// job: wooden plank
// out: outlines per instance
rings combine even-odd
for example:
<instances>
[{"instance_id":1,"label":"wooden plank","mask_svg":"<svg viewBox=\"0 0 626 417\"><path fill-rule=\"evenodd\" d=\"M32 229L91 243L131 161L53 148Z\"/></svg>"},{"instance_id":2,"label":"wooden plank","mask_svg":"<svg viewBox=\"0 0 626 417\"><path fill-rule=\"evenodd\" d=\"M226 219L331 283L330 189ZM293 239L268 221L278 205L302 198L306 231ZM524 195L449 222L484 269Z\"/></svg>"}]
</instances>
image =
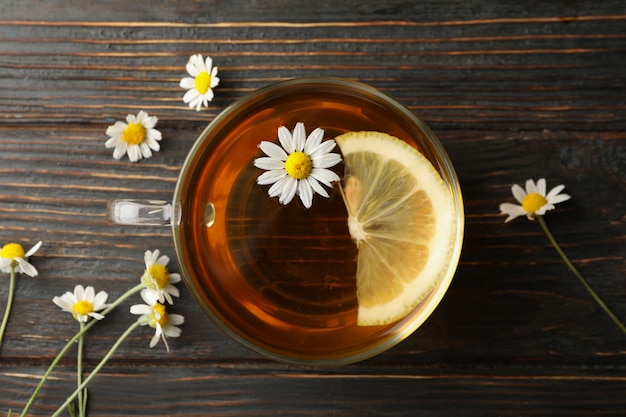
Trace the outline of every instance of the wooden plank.
<instances>
[{"instance_id":1,"label":"wooden plank","mask_svg":"<svg viewBox=\"0 0 626 417\"><path fill-rule=\"evenodd\" d=\"M104 416L127 415L166 416L175 415L198 416L253 416L286 414L296 416L379 416L413 416L417 414L433 416L474 416L533 415L574 416L619 415L626 404L623 394L626 384L624 376L604 376L591 373L579 376L560 375L536 376L491 373L488 377L478 374L439 375L435 372L426 374L409 370L383 370L372 373L356 371L313 371L309 369L274 369L258 370L236 366L190 367L168 367L163 365L138 371L127 368L110 368L100 374L92 385L89 396L92 415ZM72 372L60 372L41 393L40 398L31 409L31 415L50 415L74 387ZM37 381L28 376L30 369L12 368L0 372L0 385L10 386L11 400L1 399L0 405L18 411Z\"/></svg>"},{"instance_id":2,"label":"wooden plank","mask_svg":"<svg viewBox=\"0 0 626 417\"><path fill-rule=\"evenodd\" d=\"M505 128L514 123L525 129L567 129L574 118L579 129L592 129L601 123L606 129L622 130L625 110L623 94L611 86L624 83L624 35L620 30L626 15L599 17L587 15L574 21L550 20L488 21L481 25L470 19L443 26L402 25L395 21L374 25L357 25L349 21L299 27L280 22L271 27L250 28L248 24L212 28L179 26L129 28L113 22L102 22L102 26L73 22L51 27L37 22L6 21L0 28L2 63L0 67L0 98L6 122L59 121L92 122L120 118L127 112L143 109L173 120L209 120L232 101L261 86L285 78L318 75L350 77L369 83L398 99L427 120L453 128ZM222 83L212 107L203 113L190 112L181 101L182 93L177 81L185 75L184 65L189 55L199 52L211 55L221 69Z\"/></svg>"}]
</instances>

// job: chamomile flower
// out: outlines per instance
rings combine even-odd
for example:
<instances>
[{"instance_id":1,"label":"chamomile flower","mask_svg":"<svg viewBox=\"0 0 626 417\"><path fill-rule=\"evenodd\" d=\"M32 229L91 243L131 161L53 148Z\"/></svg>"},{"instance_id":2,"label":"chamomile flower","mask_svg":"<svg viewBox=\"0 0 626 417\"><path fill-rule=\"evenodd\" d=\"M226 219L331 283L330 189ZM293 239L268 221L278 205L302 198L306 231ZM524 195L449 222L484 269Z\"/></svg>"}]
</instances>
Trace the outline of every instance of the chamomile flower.
<instances>
[{"instance_id":1,"label":"chamomile flower","mask_svg":"<svg viewBox=\"0 0 626 417\"><path fill-rule=\"evenodd\" d=\"M272 142L262 141L258 147L268 156L255 159L254 163L256 167L267 171L258 177L257 183L261 185L272 185L268 191L270 197L279 197L279 203L287 205L297 194L306 208L310 208L312 204L313 193L317 193L328 199L329 195L322 185L332 188L332 182L340 179L336 173L328 169L341 161L341 155L329 152L335 147L335 141L331 139L323 142L324 132L321 128L316 128L307 138L304 123L297 123L292 133L282 125L278 130L278 137L281 147Z\"/></svg>"},{"instance_id":2,"label":"chamomile flower","mask_svg":"<svg viewBox=\"0 0 626 417\"><path fill-rule=\"evenodd\" d=\"M549 240L568 267L574 274L592 297L605 312L622 331L626 334L626 326L608 306L595 291L570 260L562 249L549 229L543 216L547 210L554 210L554 205L570 199L569 195L560 193L565 188L564 185L558 185L552 189L546 195L546 181L543 177L536 182L530 179L526 181L525 190L518 185L512 185L512 192L514 196L521 205L506 203L500 205L501 214L509 215L505 221L507 222L525 214L529 220L537 219L538 223L541 227Z\"/></svg>"},{"instance_id":3,"label":"chamomile flower","mask_svg":"<svg viewBox=\"0 0 626 417\"><path fill-rule=\"evenodd\" d=\"M171 305L173 302L172 296L179 297L179 290L173 284L180 282L181 278L180 274L174 273L170 273L167 266L171 258L164 255L159 257L160 252L157 248L155 251L146 250L144 257L146 268L141 280L146 292L161 303L165 300Z\"/></svg>"},{"instance_id":4,"label":"chamomile flower","mask_svg":"<svg viewBox=\"0 0 626 417\"><path fill-rule=\"evenodd\" d=\"M135 162L143 158L150 158L152 155L152 151L158 152L160 148L159 142L162 138L161 133L154 128L159 120L156 116L149 116L145 111L139 111L137 115L128 114L126 118L126 123L119 121L107 128L106 133L110 137L105 144L105 148L114 148L113 158L120 160L127 153L131 162Z\"/></svg>"},{"instance_id":5,"label":"chamomile flower","mask_svg":"<svg viewBox=\"0 0 626 417\"><path fill-rule=\"evenodd\" d=\"M17 243L11 243L4 245L0 251L0 270L7 273L11 272L11 268L14 267L17 272L26 274L32 277L37 276L38 272L35 267L28 262L28 258L34 254L41 246L42 242L40 241L27 252L25 252L22 246Z\"/></svg>"},{"instance_id":6,"label":"chamomile flower","mask_svg":"<svg viewBox=\"0 0 626 417\"><path fill-rule=\"evenodd\" d=\"M506 203L501 203L500 208L501 214L509 215L505 221L505 223L525 214L529 220L533 220L537 216L543 216L546 211L554 209L556 204L563 202L571 198L568 194L559 194L566 187L562 184L552 188L546 195L546 182L545 178L541 178L536 183L531 179L527 180L525 186L525 190L516 184L512 186L512 193L516 199L521 205Z\"/></svg>"},{"instance_id":7,"label":"chamomile flower","mask_svg":"<svg viewBox=\"0 0 626 417\"><path fill-rule=\"evenodd\" d=\"M218 85L220 80L217 76L218 71L217 67L212 66L212 60L209 56L204 61L201 54L195 54L190 57L186 66L186 70L191 77L183 77L180 82L180 87L188 90L183 97L183 101L188 104L191 109L195 107L196 111L200 111L202 106L207 107L209 102L213 100L214 96L213 89Z\"/></svg>"},{"instance_id":8,"label":"chamomile flower","mask_svg":"<svg viewBox=\"0 0 626 417\"><path fill-rule=\"evenodd\" d=\"M176 314L168 314L166 307L157 300L152 293L143 290L140 295L146 304L139 304L131 306L130 313L142 316L138 320L139 325L147 325L155 329L155 333L149 345L152 349L158 342L161 338L169 352L169 347L167 343L166 337L180 337L181 331L177 326L184 323L184 316Z\"/></svg>"},{"instance_id":9,"label":"chamomile flower","mask_svg":"<svg viewBox=\"0 0 626 417\"><path fill-rule=\"evenodd\" d=\"M72 314L75 320L82 322L87 322L90 318L94 318L100 320L105 317L98 312L108 307L107 301L108 295L105 291L101 291L96 294L92 285L85 288L81 285L76 285L73 292L67 292L61 296L54 297L52 301L63 310Z\"/></svg>"}]
</instances>

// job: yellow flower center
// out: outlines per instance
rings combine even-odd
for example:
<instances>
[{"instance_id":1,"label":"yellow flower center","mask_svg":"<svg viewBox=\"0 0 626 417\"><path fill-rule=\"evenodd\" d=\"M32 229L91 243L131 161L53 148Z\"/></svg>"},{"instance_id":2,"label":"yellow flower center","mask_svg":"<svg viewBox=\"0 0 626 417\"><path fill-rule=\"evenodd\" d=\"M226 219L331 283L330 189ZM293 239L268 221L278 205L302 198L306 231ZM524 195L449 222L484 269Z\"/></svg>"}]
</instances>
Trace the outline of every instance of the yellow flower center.
<instances>
[{"instance_id":1,"label":"yellow flower center","mask_svg":"<svg viewBox=\"0 0 626 417\"><path fill-rule=\"evenodd\" d=\"M8 259L24 258L25 252L23 248L20 244L14 243L9 243L4 246L0 251L0 257Z\"/></svg>"},{"instance_id":2,"label":"yellow flower center","mask_svg":"<svg viewBox=\"0 0 626 417\"><path fill-rule=\"evenodd\" d=\"M168 315L165 306L159 303L156 304L152 306L153 315L155 322L155 327L157 322L158 323L163 327L167 326L168 322Z\"/></svg>"},{"instance_id":3,"label":"yellow flower center","mask_svg":"<svg viewBox=\"0 0 626 417\"><path fill-rule=\"evenodd\" d=\"M311 158L303 152L298 151L293 153L289 155L285 163L285 168L287 173L292 177L298 180L306 178L310 175L313 167Z\"/></svg>"},{"instance_id":4,"label":"yellow flower center","mask_svg":"<svg viewBox=\"0 0 626 417\"><path fill-rule=\"evenodd\" d=\"M137 145L143 142L145 138L146 131L143 125L139 123L130 123L125 129L122 136L122 140L130 145Z\"/></svg>"},{"instance_id":5,"label":"yellow flower center","mask_svg":"<svg viewBox=\"0 0 626 417\"><path fill-rule=\"evenodd\" d=\"M195 79L195 87L197 91L201 94L205 94L209 89L210 88L211 76L208 72L204 71L203 70Z\"/></svg>"},{"instance_id":6,"label":"yellow flower center","mask_svg":"<svg viewBox=\"0 0 626 417\"><path fill-rule=\"evenodd\" d=\"M170 279L170 275L168 270L164 265L157 264L150 267L148 271L153 280L155 281L158 288L160 289L164 287L168 284Z\"/></svg>"},{"instance_id":7,"label":"yellow flower center","mask_svg":"<svg viewBox=\"0 0 626 417\"><path fill-rule=\"evenodd\" d=\"M522 204L523 209L528 213L534 213L546 204L547 204L547 200L541 195L537 193L530 193L523 199Z\"/></svg>"},{"instance_id":8,"label":"yellow flower center","mask_svg":"<svg viewBox=\"0 0 626 417\"><path fill-rule=\"evenodd\" d=\"M90 301L82 300L75 303L72 308L72 311L78 315L88 315L88 314L93 312L93 305Z\"/></svg>"}]
</instances>

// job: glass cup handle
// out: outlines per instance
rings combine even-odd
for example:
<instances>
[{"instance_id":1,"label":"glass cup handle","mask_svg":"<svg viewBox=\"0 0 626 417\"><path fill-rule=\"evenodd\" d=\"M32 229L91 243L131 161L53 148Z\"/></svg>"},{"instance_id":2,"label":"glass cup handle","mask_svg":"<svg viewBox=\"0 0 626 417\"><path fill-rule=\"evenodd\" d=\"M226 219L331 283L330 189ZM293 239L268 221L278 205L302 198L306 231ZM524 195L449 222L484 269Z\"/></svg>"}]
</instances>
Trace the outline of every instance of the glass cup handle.
<instances>
[{"instance_id":1,"label":"glass cup handle","mask_svg":"<svg viewBox=\"0 0 626 417\"><path fill-rule=\"evenodd\" d=\"M125 225L171 226L172 212L172 206L168 201L153 200L119 199L108 202L106 211L107 219L113 223Z\"/></svg>"}]
</instances>

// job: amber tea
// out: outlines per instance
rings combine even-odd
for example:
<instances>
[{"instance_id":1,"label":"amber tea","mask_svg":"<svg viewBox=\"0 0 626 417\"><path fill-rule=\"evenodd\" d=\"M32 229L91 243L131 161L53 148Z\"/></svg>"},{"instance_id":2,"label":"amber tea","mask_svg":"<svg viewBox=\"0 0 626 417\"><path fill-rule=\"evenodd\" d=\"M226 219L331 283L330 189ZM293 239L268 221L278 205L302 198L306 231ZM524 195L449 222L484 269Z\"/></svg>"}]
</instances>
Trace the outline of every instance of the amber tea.
<instances>
[{"instance_id":1,"label":"amber tea","mask_svg":"<svg viewBox=\"0 0 626 417\"><path fill-rule=\"evenodd\" d=\"M425 126L418 124L409 112L369 87L340 80L310 79L283 83L276 87L266 88L228 109L207 128L192 150L181 175L174 199L178 220L174 227L178 258L186 282L200 305L221 328L243 344L270 357L289 362L313 364L337 364L360 360L386 349L404 338L417 327L416 315L427 316L441 295L436 291L422 302L414 312L398 322L383 326L356 326L356 269L357 249L348 232L346 207L337 186L329 189L330 199L315 194L311 207L307 210L297 198L285 206L267 195L268 186L257 185L257 178L263 172L252 164L262 154L257 145L263 140L276 142L278 128L283 125L292 131L297 122L303 122L308 133L318 127L324 129L324 138L333 138L348 131L381 130L404 140L421 151L441 172L443 178L455 187L456 177ZM339 164L332 169L342 178L344 165Z\"/></svg>"}]
</instances>

